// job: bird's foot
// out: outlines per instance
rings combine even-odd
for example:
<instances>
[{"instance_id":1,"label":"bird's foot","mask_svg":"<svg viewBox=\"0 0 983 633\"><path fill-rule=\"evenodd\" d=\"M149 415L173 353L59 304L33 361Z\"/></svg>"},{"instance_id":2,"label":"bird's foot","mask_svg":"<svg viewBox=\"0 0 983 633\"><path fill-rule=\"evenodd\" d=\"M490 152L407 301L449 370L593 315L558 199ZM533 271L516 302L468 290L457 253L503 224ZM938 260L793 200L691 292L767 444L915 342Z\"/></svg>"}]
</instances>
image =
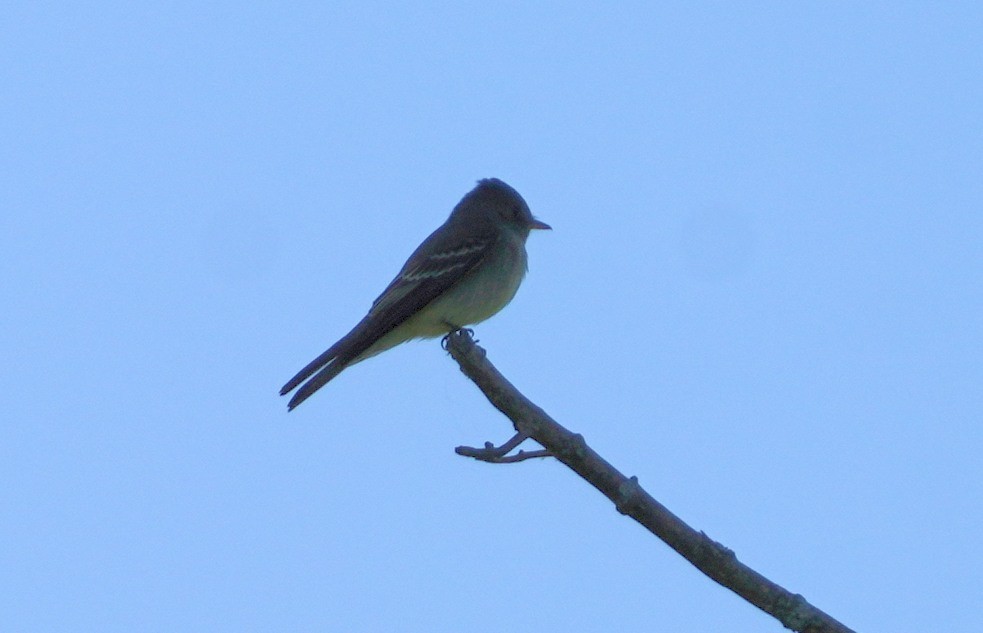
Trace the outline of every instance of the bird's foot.
<instances>
[{"instance_id":1,"label":"bird's foot","mask_svg":"<svg viewBox=\"0 0 983 633\"><path fill-rule=\"evenodd\" d=\"M469 338L474 339L474 330L470 328L458 326L446 321L444 323L450 330L441 340L441 347L447 352L450 337L456 335L465 335ZM475 340L476 344L479 341Z\"/></svg>"},{"instance_id":2,"label":"bird's foot","mask_svg":"<svg viewBox=\"0 0 983 633\"><path fill-rule=\"evenodd\" d=\"M547 450L524 451L520 450L512 456L508 454L529 437L521 433L518 433L508 441L497 447L490 442L486 442L483 448L460 446L455 449L456 454L491 463L513 463L523 461L528 459L549 457L553 455Z\"/></svg>"}]
</instances>

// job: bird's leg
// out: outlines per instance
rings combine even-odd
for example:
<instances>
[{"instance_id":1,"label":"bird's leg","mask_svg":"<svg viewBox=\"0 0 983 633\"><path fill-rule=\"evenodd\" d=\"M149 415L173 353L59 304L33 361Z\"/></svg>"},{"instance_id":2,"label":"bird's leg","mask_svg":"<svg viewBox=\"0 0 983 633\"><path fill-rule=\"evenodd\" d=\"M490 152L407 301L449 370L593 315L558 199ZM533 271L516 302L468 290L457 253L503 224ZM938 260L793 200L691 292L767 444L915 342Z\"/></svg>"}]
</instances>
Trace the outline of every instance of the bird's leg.
<instances>
[{"instance_id":1,"label":"bird's leg","mask_svg":"<svg viewBox=\"0 0 983 633\"><path fill-rule=\"evenodd\" d=\"M460 446L455 449L456 454L471 457L477 460L492 463L513 463L529 459L547 457L551 456L548 450L520 451L513 455L507 455L513 450L530 437L522 433L516 433L513 437L498 447L494 446L491 442L486 442L483 448Z\"/></svg>"},{"instance_id":2,"label":"bird's leg","mask_svg":"<svg viewBox=\"0 0 983 633\"><path fill-rule=\"evenodd\" d=\"M448 321L444 320L443 324L449 328L448 334L441 339L441 348L447 351L448 342L451 335L458 332L466 333L472 340L474 336L474 329L459 326Z\"/></svg>"}]
</instances>

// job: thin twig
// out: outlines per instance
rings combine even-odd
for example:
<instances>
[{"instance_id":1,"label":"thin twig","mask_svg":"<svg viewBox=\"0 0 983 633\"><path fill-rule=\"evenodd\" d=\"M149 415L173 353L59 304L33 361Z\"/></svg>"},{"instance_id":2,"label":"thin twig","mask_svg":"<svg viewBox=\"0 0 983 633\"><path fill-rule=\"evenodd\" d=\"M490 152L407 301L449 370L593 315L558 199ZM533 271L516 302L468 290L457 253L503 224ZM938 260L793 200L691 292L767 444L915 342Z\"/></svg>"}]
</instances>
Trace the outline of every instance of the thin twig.
<instances>
[{"instance_id":1,"label":"thin twig","mask_svg":"<svg viewBox=\"0 0 983 633\"><path fill-rule=\"evenodd\" d=\"M459 446L455 448L455 452L459 455L472 458L482 462L502 464L514 463L531 459L548 457L553 456L546 450L539 450L529 451L519 450L515 455L499 455L497 451L464 446Z\"/></svg>"},{"instance_id":2,"label":"thin twig","mask_svg":"<svg viewBox=\"0 0 983 633\"><path fill-rule=\"evenodd\" d=\"M486 358L485 350L476 345L470 332L459 330L447 335L446 348L465 374L477 385L493 405L511 420L519 436L531 438L543 446L546 451L578 474L611 500L619 512L633 518L688 560L710 578L776 618L787 628L804 633L854 633L849 628L809 603L800 595L791 593L739 561L733 552L685 523L652 497L640 486L636 477L626 477L589 447L581 436L564 428L514 387Z\"/></svg>"},{"instance_id":3,"label":"thin twig","mask_svg":"<svg viewBox=\"0 0 983 633\"><path fill-rule=\"evenodd\" d=\"M465 446L459 446L454 451L459 455L470 457L480 461L491 463L514 463L530 459L547 457L551 456L549 452L545 450L526 451L520 450L514 455L508 456L509 453L530 437L518 431L513 437L500 446L496 446L491 442L485 442L484 447L480 448Z\"/></svg>"}]
</instances>

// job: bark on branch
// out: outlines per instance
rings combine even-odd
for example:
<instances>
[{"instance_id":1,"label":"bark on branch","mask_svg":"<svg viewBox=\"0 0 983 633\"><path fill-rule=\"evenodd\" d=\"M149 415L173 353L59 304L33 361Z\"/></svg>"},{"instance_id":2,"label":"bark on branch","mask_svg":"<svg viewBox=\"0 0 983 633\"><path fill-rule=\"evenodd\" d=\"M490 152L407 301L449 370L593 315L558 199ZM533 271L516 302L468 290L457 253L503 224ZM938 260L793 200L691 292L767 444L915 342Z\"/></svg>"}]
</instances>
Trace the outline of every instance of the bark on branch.
<instances>
[{"instance_id":1,"label":"bark on branch","mask_svg":"<svg viewBox=\"0 0 983 633\"><path fill-rule=\"evenodd\" d=\"M809 603L800 595L791 593L739 561L731 550L689 526L653 498L640 486L636 477L626 477L589 447L581 436L567 430L521 393L487 360L485 350L476 344L468 330L458 330L447 336L446 347L465 375L475 383L493 405L513 422L517 436L507 444L514 448L524 437L533 439L547 449L535 456L551 455L570 468L612 501L619 512L633 518L713 580L777 619L787 628L804 633L854 633L849 628ZM510 459L489 444L483 449L459 447L457 453L493 462L505 463L524 460L528 453Z\"/></svg>"}]
</instances>

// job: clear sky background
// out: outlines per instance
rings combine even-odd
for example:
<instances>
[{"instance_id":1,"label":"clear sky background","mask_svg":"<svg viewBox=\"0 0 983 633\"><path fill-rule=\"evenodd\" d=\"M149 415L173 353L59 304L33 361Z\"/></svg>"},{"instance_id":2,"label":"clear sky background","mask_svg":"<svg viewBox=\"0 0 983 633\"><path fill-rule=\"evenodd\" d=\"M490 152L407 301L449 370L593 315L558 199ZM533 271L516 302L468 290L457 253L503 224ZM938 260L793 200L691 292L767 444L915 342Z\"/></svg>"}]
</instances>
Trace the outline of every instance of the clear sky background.
<instances>
[{"instance_id":1,"label":"clear sky background","mask_svg":"<svg viewBox=\"0 0 983 633\"><path fill-rule=\"evenodd\" d=\"M410 343L349 370L290 415L277 388L355 323L413 250L480 177L497 176L514 185L554 231L529 238L530 273L512 305L476 330L491 359L520 389L690 524L733 549L741 560L860 631L978 631L983 579L983 11L979 3L800 3L476 4L15 2L0 17L0 354L0 630L15 632L78 631L782 631L778 623L707 579L560 464L547 459L500 467L455 457L453 446L507 439L512 430L434 341Z\"/></svg>"}]
</instances>

